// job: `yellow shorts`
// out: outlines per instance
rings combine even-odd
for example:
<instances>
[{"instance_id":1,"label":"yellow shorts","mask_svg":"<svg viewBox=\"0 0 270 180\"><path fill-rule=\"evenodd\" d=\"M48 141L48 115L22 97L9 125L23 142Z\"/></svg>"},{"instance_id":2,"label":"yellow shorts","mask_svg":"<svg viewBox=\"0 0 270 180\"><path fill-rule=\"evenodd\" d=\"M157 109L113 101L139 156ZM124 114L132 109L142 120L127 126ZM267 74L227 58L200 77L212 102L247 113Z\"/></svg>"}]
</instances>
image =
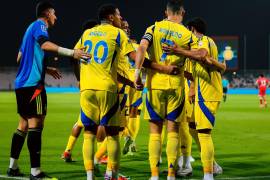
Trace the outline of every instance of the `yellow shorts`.
<instances>
[{"instance_id":1,"label":"yellow shorts","mask_svg":"<svg viewBox=\"0 0 270 180\"><path fill-rule=\"evenodd\" d=\"M113 93L108 91L96 90L85 90L81 92L80 100L81 110L81 119L84 126L100 125L107 126L119 126L119 98L117 93Z\"/></svg>"},{"instance_id":2,"label":"yellow shorts","mask_svg":"<svg viewBox=\"0 0 270 180\"><path fill-rule=\"evenodd\" d=\"M184 109L185 99L184 88L180 88L178 89L163 90L159 90L153 89L148 91L146 95L145 107L144 118L148 120L158 121L162 121L166 119L171 121L180 122L184 117L185 113Z\"/></svg>"},{"instance_id":3,"label":"yellow shorts","mask_svg":"<svg viewBox=\"0 0 270 180\"><path fill-rule=\"evenodd\" d=\"M198 130L203 129L213 129L215 122L215 116L219 106L220 102L218 101L205 101L207 102L200 101L196 101L194 110L195 118L196 129Z\"/></svg>"},{"instance_id":4,"label":"yellow shorts","mask_svg":"<svg viewBox=\"0 0 270 180\"><path fill-rule=\"evenodd\" d=\"M142 103L142 91L138 91L134 88L130 87L127 89L129 89L129 93L128 91L129 97L129 106L132 107L139 107Z\"/></svg>"},{"instance_id":5,"label":"yellow shorts","mask_svg":"<svg viewBox=\"0 0 270 180\"><path fill-rule=\"evenodd\" d=\"M79 114L78 119L75 125L77 125L79 127L83 128L84 126L81 120L81 114Z\"/></svg>"}]
</instances>

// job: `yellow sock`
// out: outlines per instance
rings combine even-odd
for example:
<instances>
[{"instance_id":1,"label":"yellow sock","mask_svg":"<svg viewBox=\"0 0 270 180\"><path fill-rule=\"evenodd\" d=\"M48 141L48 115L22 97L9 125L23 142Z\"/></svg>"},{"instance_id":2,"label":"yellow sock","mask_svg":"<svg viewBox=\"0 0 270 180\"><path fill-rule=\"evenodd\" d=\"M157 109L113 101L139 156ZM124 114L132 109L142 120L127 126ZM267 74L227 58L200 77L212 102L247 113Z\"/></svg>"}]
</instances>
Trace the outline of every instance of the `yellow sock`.
<instances>
[{"instance_id":1,"label":"yellow sock","mask_svg":"<svg viewBox=\"0 0 270 180\"><path fill-rule=\"evenodd\" d=\"M114 175L114 173L117 174L118 172L120 161L120 146L119 137L118 135L116 136L107 136L107 148L108 156L111 168L113 172Z\"/></svg>"},{"instance_id":2,"label":"yellow sock","mask_svg":"<svg viewBox=\"0 0 270 180\"><path fill-rule=\"evenodd\" d=\"M200 140L199 142L198 134L197 130L193 128L189 128L189 131L192 137L195 141L197 145L199 151L201 151Z\"/></svg>"},{"instance_id":3,"label":"yellow sock","mask_svg":"<svg viewBox=\"0 0 270 180\"><path fill-rule=\"evenodd\" d=\"M179 155L182 155L187 157L191 155L192 138L190 134L189 129L188 122L182 122L180 123L179 132L180 141L179 144Z\"/></svg>"},{"instance_id":4,"label":"yellow sock","mask_svg":"<svg viewBox=\"0 0 270 180\"><path fill-rule=\"evenodd\" d=\"M134 140L135 141L137 136L139 132L140 126L140 116L139 114L136 118L135 128L136 126L136 128Z\"/></svg>"},{"instance_id":5,"label":"yellow sock","mask_svg":"<svg viewBox=\"0 0 270 180\"><path fill-rule=\"evenodd\" d=\"M100 160L103 156L104 155L106 154L107 150L107 139L106 137L102 143L100 143L101 144L98 148L95 154L95 156L96 160ZM98 144L100 144L98 143L96 143Z\"/></svg>"},{"instance_id":6,"label":"yellow sock","mask_svg":"<svg viewBox=\"0 0 270 180\"><path fill-rule=\"evenodd\" d=\"M88 171L94 170L94 151L95 139L95 135L87 133L84 133L83 149L83 158L84 162L85 170Z\"/></svg>"},{"instance_id":7,"label":"yellow sock","mask_svg":"<svg viewBox=\"0 0 270 180\"><path fill-rule=\"evenodd\" d=\"M169 132L167 138L167 146L166 151L167 155L168 167L168 176L174 177L175 175L176 164L177 154L179 148L178 147L179 140L179 136L177 132Z\"/></svg>"},{"instance_id":8,"label":"yellow sock","mask_svg":"<svg viewBox=\"0 0 270 180\"><path fill-rule=\"evenodd\" d=\"M77 139L77 137L75 137L71 135L70 134L68 141L65 151L71 152L72 151Z\"/></svg>"},{"instance_id":9,"label":"yellow sock","mask_svg":"<svg viewBox=\"0 0 270 180\"><path fill-rule=\"evenodd\" d=\"M213 173L213 169L214 153L214 148L211 135L212 134L198 133L199 140L201 145L201 160L203 165L204 173L208 173L212 174Z\"/></svg>"},{"instance_id":10,"label":"yellow sock","mask_svg":"<svg viewBox=\"0 0 270 180\"><path fill-rule=\"evenodd\" d=\"M131 138L134 140L134 138L136 135L136 119L138 118L134 117L136 118L131 118L130 116L128 124L128 128L130 133Z\"/></svg>"},{"instance_id":11,"label":"yellow sock","mask_svg":"<svg viewBox=\"0 0 270 180\"><path fill-rule=\"evenodd\" d=\"M159 160L161 152L161 135L159 134L153 134L151 133L150 135L148 148L149 154L149 158L151 171L151 175L154 176L159 176Z\"/></svg>"}]
</instances>

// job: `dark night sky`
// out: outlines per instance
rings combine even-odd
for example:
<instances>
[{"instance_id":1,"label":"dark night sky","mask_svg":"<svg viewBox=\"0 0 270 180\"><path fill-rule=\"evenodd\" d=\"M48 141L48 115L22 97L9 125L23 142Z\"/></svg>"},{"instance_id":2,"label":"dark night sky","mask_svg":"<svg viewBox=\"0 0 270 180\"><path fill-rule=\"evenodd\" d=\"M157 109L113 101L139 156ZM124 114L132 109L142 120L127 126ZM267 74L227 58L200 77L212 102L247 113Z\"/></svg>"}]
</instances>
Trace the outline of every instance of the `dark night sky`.
<instances>
[{"instance_id":1,"label":"dark night sky","mask_svg":"<svg viewBox=\"0 0 270 180\"><path fill-rule=\"evenodd\" d=\"M247 69L266 69L270 66L269 61L268 49L269 49L270 13L269 9L270 5L270 0L264 0L251 1L241 0L228 0L224 1L220 0L186 0L184 3L187 14L185 18L188 19L192 17L199 16L204 18L208 24L208 35L212 36L217 35L237 35L240 39L239 43L240 47L240 68L243 68L243 38L246 34L247 44ZM82 23L87 19L96 17L98 7L102 4L108 2L117 4L121 12L121 15L128 20L132 29L133 37L139 40L148 26L154 23L154 21L162 19L165 10L166 0L94 0L78 0L74 1L62 0L51 0L55 6L58 19L56 26L50 30L50 36L52 41L60 45L71 48L80 36ZM26 0L24 1L6 1L1 10L1 37L2 41L1 46L1 55L0 66L16 66L16 58L17 54L23 34L28 25L35 20L35 6L37 1ZM68 65L62 61L59 66Z\"/></svg>"}]
</instances>

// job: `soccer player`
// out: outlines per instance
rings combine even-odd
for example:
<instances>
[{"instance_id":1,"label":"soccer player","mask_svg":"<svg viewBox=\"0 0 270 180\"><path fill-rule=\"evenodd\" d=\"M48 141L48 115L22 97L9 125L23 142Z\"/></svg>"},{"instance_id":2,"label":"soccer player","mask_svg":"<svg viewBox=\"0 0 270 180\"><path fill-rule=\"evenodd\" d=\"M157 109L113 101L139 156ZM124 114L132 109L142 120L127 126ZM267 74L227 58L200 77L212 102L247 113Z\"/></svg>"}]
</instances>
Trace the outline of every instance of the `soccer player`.
<instances>
[{"instance_id":1,"label":"soccer player","mask_svg":"<svg viewBox=\"0 0 270 180\"><path fill-rule=\"evenodd\" d=\"M83 127L83 123L82 125L80 114L79 114L77 122L74 125L72 129L71 135L69 137L68 142L66 146L65 150L62 155L62 159L66 162L72 162L72 151L79 136ZM82 28L83 32L88 29L90 29L96 26L99 23L95 20L88 20L83 24ZM74 73L79 85L80 80L80 76L79 71L80 73L80 68L78 62L72 61L72 62L74 69ZM82 46L80 39L75 46L74 49L80 49L78 48Z\"/></svg>"},{"instance_id":2,"label":"soccer player","mask_svg":"<svg viewBox=\"0 0 270 180\"><path fill-rule=\"evenodd\" d=\"M265 78L263 74L260 74L258 79L256 81L256 85L257 85L259 90L259 94L258 94L260 102L260 106L261 108L265 107L266 109L267 105L266 94L267 86L268 88L270 84L269 83L268 79L266 77Z\"/></svg>"},{"instance_id":3,"label":"soccer player","mask_svg":"<svg viewBox=\"0 0 270 180\"><path fill-rule=\"evenodd\" d=\"M229 83L228 79L224 76L222 78L223 95L223 101L225 102L227 98L227 94L229 87Z\"/></svg>"},{"instance_id":4,"label":"soccer player","mask_svg":"<svg viewBox=\"0 0 270 180\"><path fill-rule=\"evenodd\" d=\"M93 54L93 57L89 63L85 64L81 64L80 84L81 96L80 105L81 103L81 119L84 125L85 129L84 133L83 152L84 163L87 174L87 179L94 179L94 143L98 125L101 125L105 127L107 142L107 149L111 171L106 171L106 178L111 179L117 179L119 166L120 156L119 129L119 113L118 109L119 105L119 101L117 91L117 57L120 53L131 56L134 49L127 36L124 31L120 29L122 17L121 17L119 9L113 5L104 5L100 7L98 14L101 25L95 27L84 32L81 39L83 45L87 47L87 52Z\"/></svg>"},{"instance_id":5,"label":"soccer player","mask_svg":"<svg viewBox=\"0 0 270 180\"><path fill-rule=\"evenodd\" d=\"M178 148L179 137L178 133L179 129L178 125L180 120L183 119L184 95L184 79L183 68L185 60L185 56L181 56L165 53L162 49L162 44L169 45L175 42L181 46L187 48L196 45L197 38L186 28L181 23L185 12L183 6L182 1L178 0L168 0L166 9L167 19L156 23L153 25L147 28L146 32L141 41L137 51L135 75L135 85L138 90L143 87L140 77L141 66L144 58L145 53L148 47L150 48L150 56L154 62L164 65L177 65L181 71L180 77L173 75L167 75L151 70L147 71L147 79L146 86L148 89L145 105L146 104L145 119L149 120L150 126L150 130L149 147L148 147L151 172L151 180L159 180L159 160L161 152L161 133L164 120L168 120L167 128L168 132L167 139L167 147L166 149L168 165L168 173L167 180L174 180L175 178L176 163ZM193 54L203 59L205 51L198 50L190 52Z\"/></svg>"},{"instance_id":6,"label":"soccer player","mask_svg":"<svg viewBox=\"0 0 270 180\"><path fill-rule=\"evenodd\" d=\"M60 55L73 57L78 60L83 59L87 59L91 57L88 53L85 53L81 50L74 50L61 47L51 42L49 38L47 29L53 26L56 20L55 10L52 4L48 2L39 2L36 7L36 12L37 20L30 24L25 33L23 39L18 55L17 62L19 62L19 69L16 77L15 86L18 113L20 117L18 129L16 131L13 135L11 146L10 165L7 174L10 176L16 176L21 175L17 163L25 138L28 132L27 143L30 156L31 168L30 179L37 179L50 178L41 169L40 161L41 153L41 140L44 121L47 110L47 99L44 84L46 65L46 52L48 51L57 53Z\"/></svg>"},{"instance_id":7,"label":"soccer player","mask_svg":"<svg viewBox=\"0 0 270 180\"><path fill-rule=\"evenodd\" d=\"M188 26L191 30L199 39L198 44L198 48L207 50L207 62L201 63L193 61L193 70L192 74L194 79L195 95L195 104L194 108L195 118L195 122L193 125L196 129L198 133L198 137L200 146L201 156L201 160L203 165L204 175L204 180L210 180L214 179L213 176L214 168L218 168L216 163L214 161L214 148L212 140L211 133L215 123L215 116L222 98L222 90L221 71L225 71L227 64L218 62L218 52L217 47L214 42L211 38L204 35L206 31L206 25L204 21L200 18L195 18L189 22ZM187 55L191 51L185 50L179 47L174 47L172 51L175 53L188 56L189 58L196 59L196 57ZM165 46L164 50L168 48ZM174 46L178 46L176 43Z\"/></svg>"}]
</instances>

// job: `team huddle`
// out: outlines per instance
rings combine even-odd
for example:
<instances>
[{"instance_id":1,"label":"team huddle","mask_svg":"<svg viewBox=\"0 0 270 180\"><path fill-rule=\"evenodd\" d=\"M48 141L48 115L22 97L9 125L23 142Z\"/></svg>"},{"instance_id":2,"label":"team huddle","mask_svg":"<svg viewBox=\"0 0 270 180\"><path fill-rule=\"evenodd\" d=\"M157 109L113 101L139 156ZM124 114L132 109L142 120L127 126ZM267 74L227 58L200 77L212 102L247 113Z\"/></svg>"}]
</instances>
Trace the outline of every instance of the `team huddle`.
<instances>
[{"instance_id":1,"label":"team huddle","mask_svg":"<svg viewBox=\"0 0 270 180\"><path fill-rule=\"evenodd\" d=\"M192 137L196 142L200 152L204 175L203 180L213 180L214 176L222 173L222 169L215 161L211 131L214 126L216 113L223 95L221 75L226 70L226 63L218 61L218 51L214 41L206 35L206 24L200 17L189 20L185 27L182 23L185 12L182 0L168 0L166 10L166 18L148 27L139 44L134 40L130 39L130 30L128 26L128 22L121 17L120 11L116 6L109 4L101 6L98 11L99 22L92 21L84 25L84 31L73 50L61 47L51 42L48 35L47 29L54 25L56 19L54 7L49 2L40 2L37 6L37 20L30 25L25 34L19 51L17 60L20 65L15 82L15 88L20 119L18 128L13 135L11 147L10 163L7 175L12 176L22 176L18 166L18 159L27 134L27 143L30 155L31 167L30 179L53 179L43 172L40 167L41 138L44 121L47 109L47 99L44 84L45 72L57 79L61 77L56 69L45 66L46 51L58 53L59 55L71 57L74 63L75 74L79 82L80 94L80 112L78 120L75 124L62 157L67 162L72 161L71 154L75 143L82 129L84 129L83 154L84 164L88 180L95 179L99 171L99 162L107 161L107 168L103 179L109 180L128 179L119 175L120 160L121 155L137 153L136 138L139 131L140 123L149 122L150 131L148 146L149 160L151 175L150 180L159 180L162 146L165 134L167 135L166 153L168 166L167 171L167 180L174 180L178 177L192 176L191 155ZM125 143L121 151L119 137L124 137ZM140 114L142 112L145 122L140 122Z\"/></svg>"}]
</instances>

